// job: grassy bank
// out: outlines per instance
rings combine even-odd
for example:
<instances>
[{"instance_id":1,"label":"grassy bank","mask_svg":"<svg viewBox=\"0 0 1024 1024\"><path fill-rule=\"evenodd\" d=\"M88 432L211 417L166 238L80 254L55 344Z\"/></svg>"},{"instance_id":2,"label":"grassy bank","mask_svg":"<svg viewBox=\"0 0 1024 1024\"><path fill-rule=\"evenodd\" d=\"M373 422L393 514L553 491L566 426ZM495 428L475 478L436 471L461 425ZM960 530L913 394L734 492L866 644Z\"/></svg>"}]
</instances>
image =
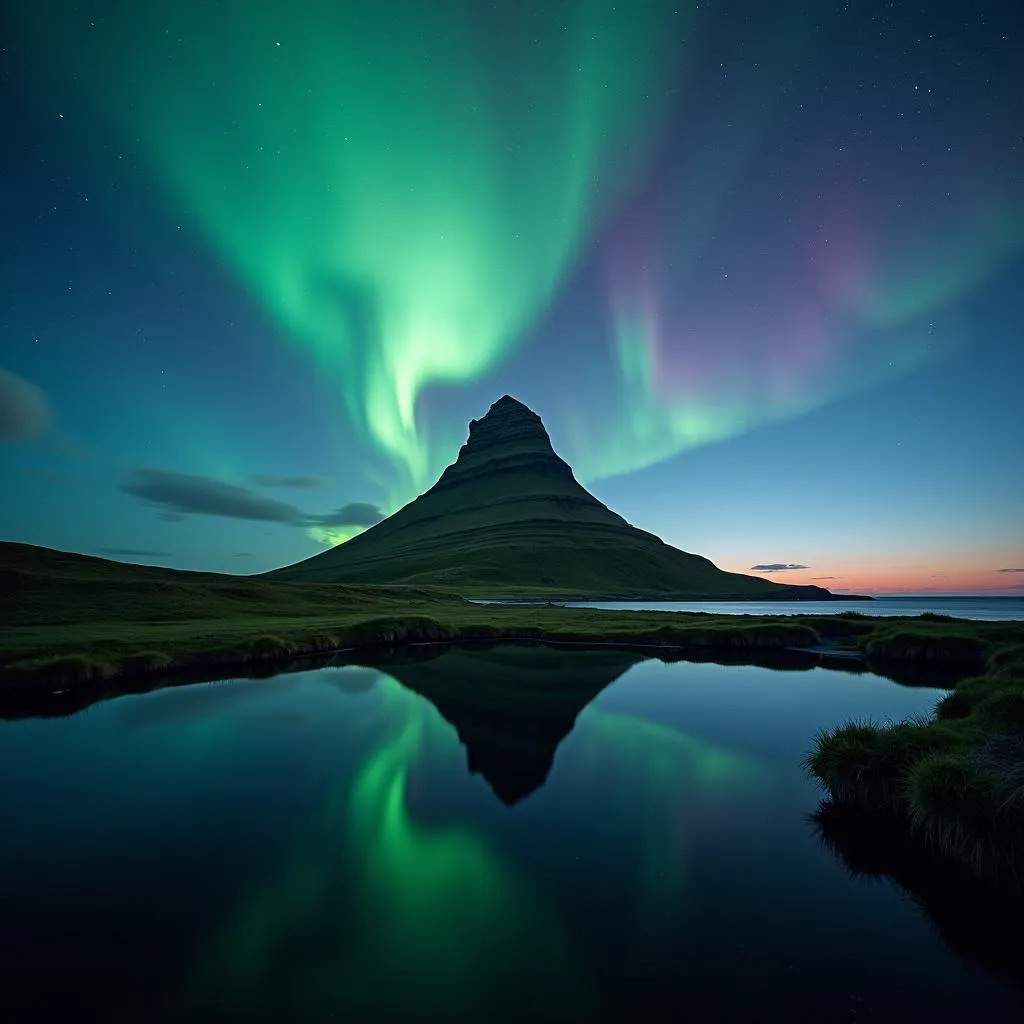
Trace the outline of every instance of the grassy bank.
<instances>
[{"instance_id":1,"label":"grassy bank","mask_svg":"<svg viewBox=\"0 0 1024 1024\"><path fill-rule=\"evenodd\" d=\"M0 669L4 686L37 681L72 685L75 681L183 669L200 664L238 664L348 648L395 646L414 643L514 639L634 646L725 649L807 647L817 644L821 638L813 626L796 622L722 616L693 617L662 613L620 613L551 607L537 608L480 607L467 603L407 602L397 602L387 615L379 606L339 608L329 614L284 616L234 615L229 617L158 622L93 622L15 627L0 634Z\"/></svg>"},{"instance_id":2,"label":"grassy bank","mask_svg":"<svg viewBox=\"0 0 1024 1024\"><path fill-rule=\"evenodd\" d=\"M940 701L932 719L884 726L852 722L818 735L807 765L837 804L883 814L902 822L909 840L981 877L1018 883L1024 871L1024 624L945 621L932 617L918 624L892 623L858 639L868 660L914 660L936 664L955 661L975 671Z\"/></svg>"},{"instance_id":3,"label":"grassy bank","mask_svg":"<svg viewBox=\"0 0 1024 1024\"><path fill-rule=\"evenodd\" d=\"M4 685L73 685L77 682L188 670L200 664L231 666L346 648L424 642L507 638L589 643L638 644L711 649L804 647L819 643L822 634L810 623L789 620L617 612L557 607L475 605L445 591L408 587L304 583L186 572L129 564L22 545L0 544L0 669Z\"/></svg>"}]
</instances>

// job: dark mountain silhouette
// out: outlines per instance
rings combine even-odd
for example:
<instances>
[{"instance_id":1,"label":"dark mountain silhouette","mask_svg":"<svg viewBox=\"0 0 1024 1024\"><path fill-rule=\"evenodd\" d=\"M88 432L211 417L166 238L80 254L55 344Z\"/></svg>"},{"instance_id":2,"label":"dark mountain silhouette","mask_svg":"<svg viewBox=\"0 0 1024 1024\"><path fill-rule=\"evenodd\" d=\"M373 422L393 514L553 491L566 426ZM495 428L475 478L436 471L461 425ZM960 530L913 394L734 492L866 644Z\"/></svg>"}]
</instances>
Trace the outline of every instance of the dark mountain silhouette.
<instances>
[{"instance_id":1,"label":"dark mountain silhouette","mask_svg":"<svg viewBox=\"0 0 1024 1024\"><path fill-rule=\"evenodd\" d=\"M559 649L547 646L505 645L484 650L451 648L436 658L389 659L381 668L407 688L427 698L454 727L466 749L468 771L484 776L496 796L508 805L515 804L542 786L550 772L559 743L571 732L580 711L604 689L645 656L640 653L618 650Z\"/></svg>"},{"instance_id":2,"label":"dark mountain silhouette","mask_svg":"<svg viewBox=\"0 0 1024 1024\"><path fill-rule=\"evenodd\" d=\"M540 417L517 400L504 395L481 420L470 422L469 435L457 458L430 489L391 516L346 543L298 563L266 574L278 579L357 583L399 583L447 587L465 595L500 597L521 596L692 599L831 599L831 592L819 587L778 584L761 578L721 571L709 559L668 546L658 537L632 526L579 485L569 465L555 453Z\"/></svg>"}]
</instances>

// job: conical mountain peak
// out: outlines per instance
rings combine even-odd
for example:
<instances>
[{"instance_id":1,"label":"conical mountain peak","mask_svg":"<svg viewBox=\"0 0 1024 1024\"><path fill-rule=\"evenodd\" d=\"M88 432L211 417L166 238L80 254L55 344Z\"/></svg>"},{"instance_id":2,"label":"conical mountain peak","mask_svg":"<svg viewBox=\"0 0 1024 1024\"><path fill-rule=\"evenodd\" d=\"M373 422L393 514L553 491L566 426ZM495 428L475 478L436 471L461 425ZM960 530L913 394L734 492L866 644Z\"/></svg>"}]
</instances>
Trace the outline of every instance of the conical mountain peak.
<instances>
[{"instance_id":1,"label":"conical mountain peak","mask_svg":"<svg viewBox=\"0 0 1024 1024\"><path fill-rule=\"evenodd\" d=\"M361 583L406 583L455 589L466 595L503 596L533 594L602 597L661 597L678 599L753 597L830 597L829 592L817 587L784 586L764 579L720 571L709 559L671 547L650 533L634 528L585 489L554 450L540 416L512 396L504 395L478 420L470 421L468 436L457 457L432 487L400 510L353 539L319 555L269 574L279 578Z\"/></svg>"},{"instance_id":2,"label":"conical mountain peak","mask_svg":"<svg viewBox=\"0 0 1024 1024\"><path fill-rule=\"evenodd\" d=\"M549 436L539 415L511 396L505 395L493 404L481 419L470 421L468 439L460 450L457 460L445 470L434 489L447 487L464 480L469 476L492 475L496 473L516 473L526 471L546 477L560 477L573 480L572 470L553 450Z\"/></svg>"},{"instance_id":3,"label":"conical mountain peak","mask_svg":"<svg viewBox=\"0 0 1024 1024\"><path fill-rule=\"evenodd\" d=\"M540 416L523 403L507 394L492 404L487 413L480 420L474 419L470 421L468 443L485 439L491 440L498 435L510 436L514 434L542 437L550 448L550 440Z\"/></svg>"},{"instance_id":4,"label":"conical mountain peak","mask_svg":"<svg viewBox=\"0 0 1024 1024\"><path fill-rule=\"evenodd\" d=\"M524 413L530 416L539 418L536 413L525 404L509 394L505 394L494 402L491 406L487 415L494 413L495 411Z\"/></svg>"}]
</instances>

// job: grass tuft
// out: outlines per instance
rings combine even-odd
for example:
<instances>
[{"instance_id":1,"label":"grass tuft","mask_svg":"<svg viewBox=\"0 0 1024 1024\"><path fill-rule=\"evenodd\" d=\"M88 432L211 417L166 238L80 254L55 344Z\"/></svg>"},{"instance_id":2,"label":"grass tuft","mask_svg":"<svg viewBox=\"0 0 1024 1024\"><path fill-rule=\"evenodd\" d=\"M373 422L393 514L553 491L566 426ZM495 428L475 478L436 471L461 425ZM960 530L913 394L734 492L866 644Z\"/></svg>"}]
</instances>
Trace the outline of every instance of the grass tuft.
<instances>
[{"instance_id":1,"label":"grass tuft","mask_svg":"<svg viewBox=\"0 0 1024 1024\"><path fill-rule=\"evenodd\" d=\"M403 616L375 618L356 624L347 631L349 641L357 645L398 645L407 643L443 641L453 639L455 635L453 631L433 618L424 616Z\"/></svg>"},{"instance_id":2,"label":"grass tuft","mask_svg":"<svg viewBox=\"0 0 1024 1024\"><path fill-rule=\"evenodd\" d=\"M925 660L954 663L981 667L985 662L985 644L977 636L929 632L919 632L905 629L892 632L874 632L863 640L863 649L869 657L880 660Z\"/></svg>"},{"instance_id":3,"label":"grass tuft","mask_svg":"<svg viewBox=\"0 0 1024 1024\"><path fill-rule=\"evenodd\" d=\"M940 719L958 719L967 717L972 712L972 703L968 694L961 692L960 689L955 689L946 695L937 702L935 709L936 716Z\"/></svg>"},{"instance_id":4,"label":"grass tuft","mask_svg":"<svg viewBox=\"0 0 1024 1024\"><path fill-rule=\"evenodd\" d=\"M335 650L343 645L337 636L333 634L317 634L310 641L310 645L318 651L326 651Z\"/></svg>"},{"instance_id":5,"label":"grass tuft","mask_svg":"<svg viewBox=\"0 0 1024 1024\"><path fill-rule=\"evenodd\" d=\"M906 772L913 763L929 752L939 749L943 743L943 736L929 727L906 721L889 727L881 727L871 723L851 722L831 730L821 730L805 763L808 771L822 782L835 800L863 806L897 807L905 798Z\"/></svg>"},{"instance_id":6,"label":"grass tuft","mask_svg":"<svg viewBox=\"0 0 1024 1024\"><path fill-rule=\"evenodd\" d=\"M995 648L987 659L986 668L989 675L1024 680L1024 644L1005 644Z\"/></svg>"},{"instance_id":7,"label":"grass tuft","mask_svg":"<svg viewBox=\"0 0 1024 1024\"><path fill-rule=\"evenodd\" d=\"M927 843L943 857L969 866L974 873L995 878L1013 864L1022 834L1021 825L1024 820L1018 813L1008 813L1002 808L990 767L977 757L938 753L925 757L913 766L908 776L908 807L912 826L923 835Z\"/></svg>"},{"instance_id":8,"label":"grass tuft","mask_svg":"<svg viewBox=\"0 0 1024 1024\"><path fill-rule=\"evenodd\" d=\"M1017 688L1008 688L995 691L980 701L975 712L977 720L988 730L1024 736L1024 690Z\"/></svg>"},{"instance_id":9,"label":"grass tuft","mask_svg":"<svg viewBox=\"0 0 1024 1024\"><path fill-rule=\"evenodd\" d=\"M110 662L91 654L69 654L56 656L25 659L13 663L7 666L5 671L15 679L45 679L48 683L63 684L72 684L113 678L116 674L116 669Z\"/></svg>"},{"instance_id":10,"label":"grass tuft","mask_svg":"<svg viewBox=\"0 0 1024 1024\"><path fill-rule=\"evenodd\" d=\"M121 663L121 673L150 673L164 671L173 664L174 659L165 652L153 650L146 650L127 656Z\"/></svg>"},{"instance_id":11,"label":"grass tuft","mask_svg":"<svg viewBox=\"0 0 1024 1024\"><path fill-rule=\"evenodd\" d=\"M246 642L239 651L244 657L256 659L268 659L288 656L297 653L299 649L298 644L275 635L260 635Z\"/></svg>"}]
</instances>

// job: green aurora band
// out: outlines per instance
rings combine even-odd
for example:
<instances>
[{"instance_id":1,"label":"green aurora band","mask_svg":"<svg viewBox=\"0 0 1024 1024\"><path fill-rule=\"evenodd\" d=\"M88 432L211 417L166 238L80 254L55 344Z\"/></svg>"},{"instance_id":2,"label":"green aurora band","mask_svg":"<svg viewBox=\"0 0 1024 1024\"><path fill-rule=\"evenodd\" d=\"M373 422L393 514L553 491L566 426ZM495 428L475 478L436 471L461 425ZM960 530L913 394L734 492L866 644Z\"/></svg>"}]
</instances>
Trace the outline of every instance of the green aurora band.
<instances>
[{"instance_id":1,"label":"green aurora band","mask_svg":"<svg viewBox=\"0 0 1024 1024\"><path fill-rule=\"evenodd\" d=\"M383 0L371 5L304 0L297 11L269 0L132 4L110 2L103 16L88 22L60 0L39 0L22 18L42 68L85 92L125 146L138 148L176 215L190 222L298 348L312 359L328 393L341 394L349 419L395 469L381 484L391 511L430 484L458 448L443 422L429 428L417 420L417 399L431 385L457 385L483 379L512 354L554 298L604 221L649 172L671 110L690 140L662 193L669 199L651 222L663 238L650 248L667 272L651 281L613 280L608 285L613 381L599 403L563 395L567 452L583 482L631 472L692 448L802 413L921 365L958 340L955 325L930 330L944 306L996 275L1024 244L1024 210L996 171L953 164L925 179L903 182L901 203L871 207L893 190L884 161L860 220L878 230L852 258L863 263L855 288L819 295L822 358L813 368L776 351L756 323L736 345L707 317L697 342L683 328L704 296L696 269L714 238L732 236L729 219L780 115L802 56L820 43L797 8L781 5L747 41L758 78L736 78L713 102L681 107L687 70L673 54L695 45L711 14L690 5L622 5L609 0L531 0L486 11L472 0ZM680 394L665 383L672 363L685 366L693 346L717 370ZM827 199L838 210L857 209L841 181ZM793 266L781 290L799 289L807 266ZM353 531L319 531L316 540L343 543ZM737 251L763 249L763 239L749 238Z\"/></svg>"},{"instance_id":2,"label":"green aurora band","mask_svg":"<svg viewBox=\"0 0 1024 1024\"><path fill-rule=\"evenodd\" d=\"M408 807L408 773L421 756L445 751L452 770L462 773L462 748L452 728L426 699L381 672L374 687L375 705L359 728L373 736L373 747L353 778L347 775L331 792L320 821L294 841L294 852L281 872L243 900L214 934L171 1002L172 1015L193 1014L212 1006L253 1019L311 1021L342 1014L479 1016L498 1006L515 1015L545 1011L586 1016L600 980L587 976L572 937L554 905L480 831L460 825L418 823ZM694 800L717 801L730 793L751 792L767 778L766 769L756 760L645 719L587 707L575 725L576 769L587 777L610 778L637 819L635 829L609 816L609 834L598 836L594 856L603 856L637 908L679 903L685 897L683 847L695 837L688 836L687 813ZM623 877L620 844L624 837L641 850L640 878ZM314 954L294 956L312 931L318 938ZM354 892L354 905L342 895Z\"/></svg>"},{"instance_id":3,"label":"green aurora band","mask_svg":"<svg viewBox=\"0 0 1024 1024\"><path fill-rule=\"evenodd\" d=\"M408 771L426 747L460 750L451 729L429 702L381 672L374 687L376 702L364 726L373 736L373 748L353 778L347 775L330 793L321 820L297 841L285 869L242 902L214 935L171 1003L172 1017L191 1016L212 1005L257 1020L320 1021L335 1013L405 1018L410 1014L484 1014L494 1003L529 1013L543 1005L575 1009L587 1005L587 990L564 929L526 880L484 837L462 826L419 824L408 811ZM313 929L319 937L315 953L297 960L293 951Z\"/></svg>"},{"instance_id":4,"label":"green aurora band","mask_svg":"<svg viewBox=\"0 0 1024 1024\"><path fill-rule=\"evenodd\" d=\"M65 74L71 70L92 93L99 109L142 148L176 208L185 210L255 296L341 390L351 418L402 470L391 500L405 500L430 484L439 465L416 421L416 398L427 385L472 381L494 368L548 302L601 210L643 157L669 90L668 26L681 16L658 5L623 5L607 0L536 0L485 13L473 0L382 0L368 5L306 0L300 11L272 0L112 5L105 19L78 24L62 3L44 1L36 17Z\"/></svg>"}]
</instances>

